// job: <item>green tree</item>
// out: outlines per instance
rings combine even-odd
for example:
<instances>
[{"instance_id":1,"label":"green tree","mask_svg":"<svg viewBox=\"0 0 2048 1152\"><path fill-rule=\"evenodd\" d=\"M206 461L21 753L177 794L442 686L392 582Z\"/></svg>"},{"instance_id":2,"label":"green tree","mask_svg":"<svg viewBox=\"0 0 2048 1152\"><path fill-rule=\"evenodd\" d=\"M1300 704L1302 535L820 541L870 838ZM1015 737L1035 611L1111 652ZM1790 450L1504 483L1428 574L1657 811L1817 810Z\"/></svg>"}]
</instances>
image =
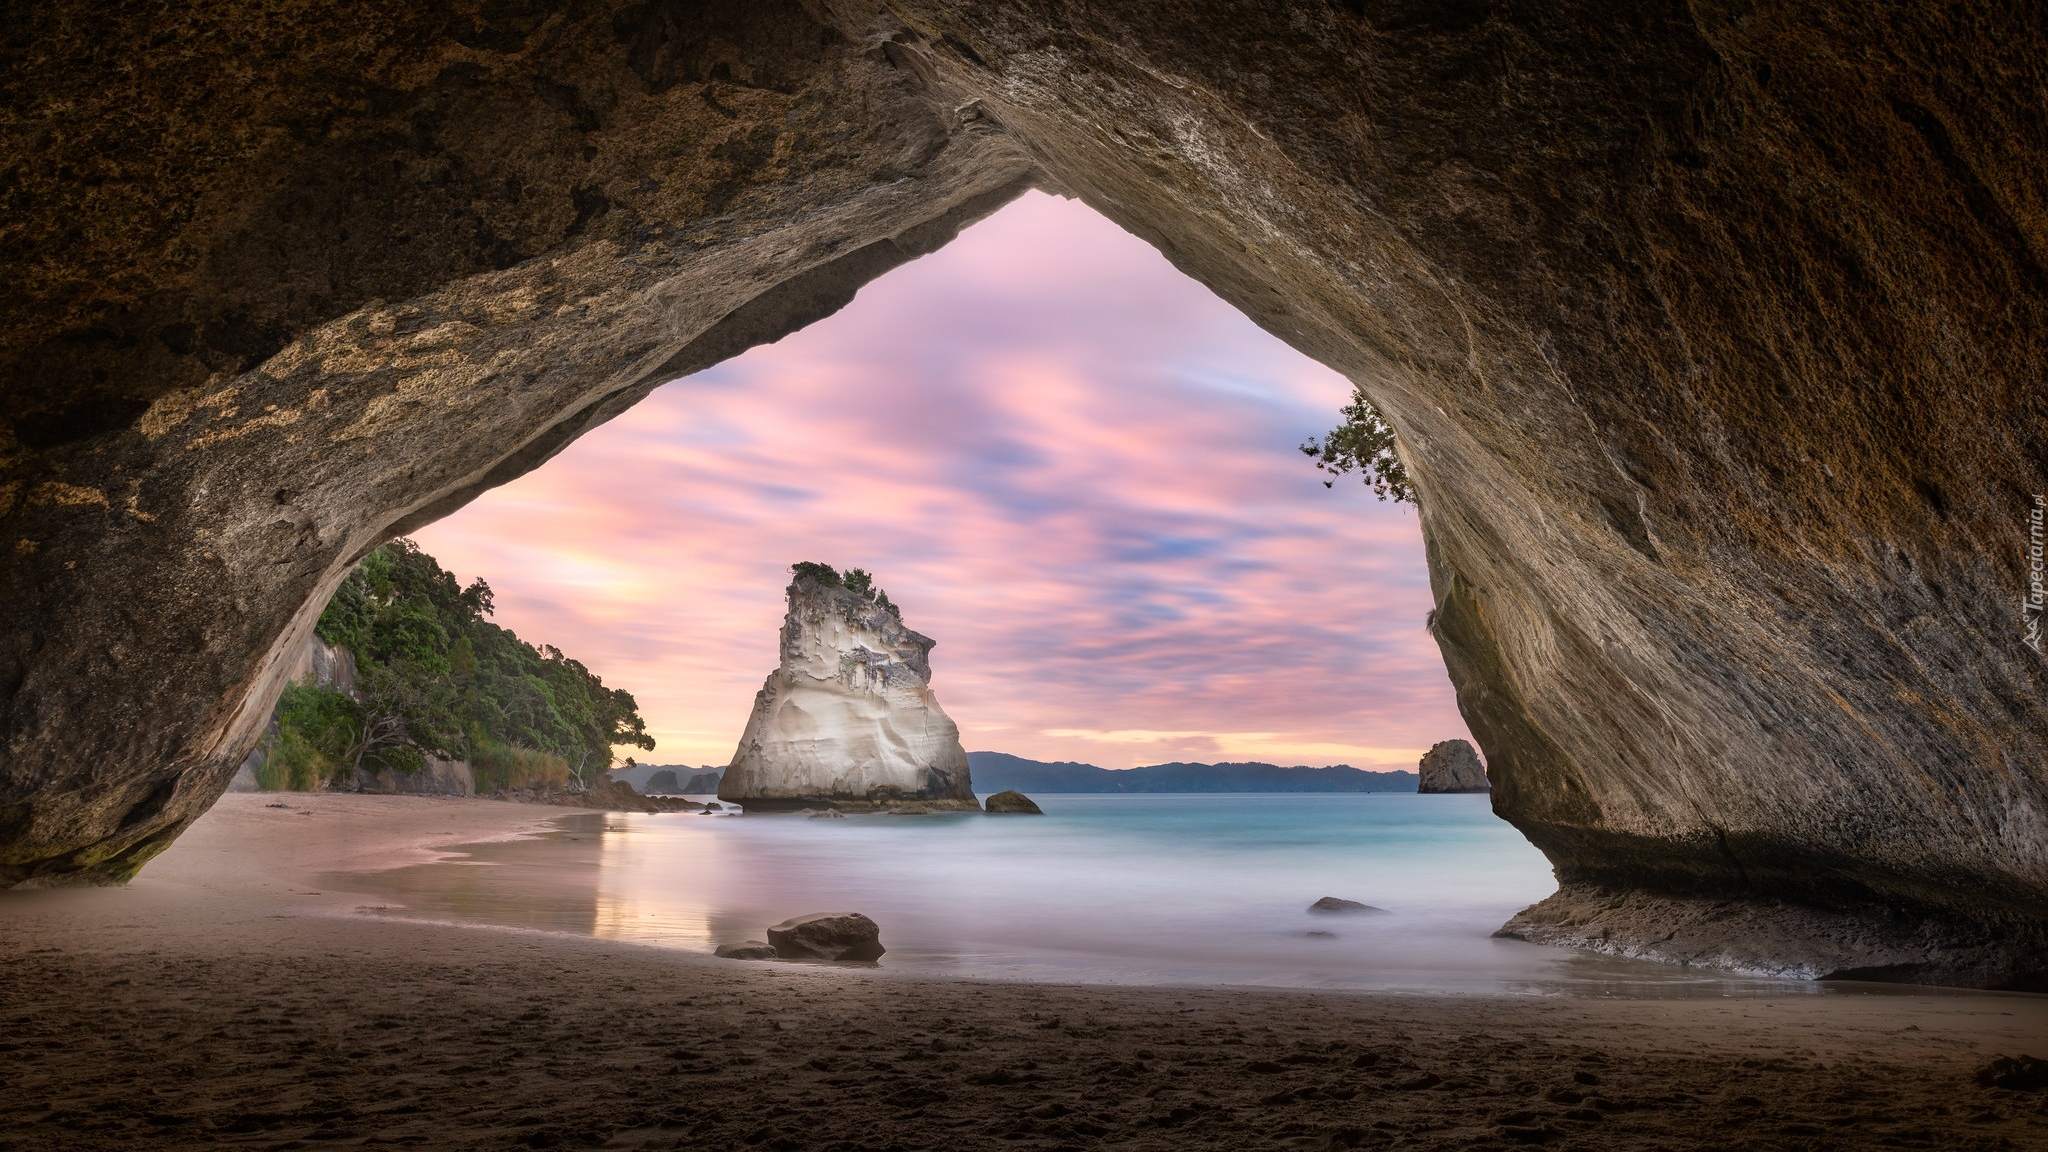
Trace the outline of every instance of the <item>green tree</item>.
<instances>
[{"instance_id":1,"label":"green tree","mask_svg":"<svg viewBox=\"0 0 2048 1152\"><path fill-rule=\"evenodd\" d=\"M1416 498L1410 479L1399 456L1395 432L1363 392L1354 386L1353 401L1339 412L1344 421L1320 440L1312 438L1300 446L1300 450L1314 461L1316 467L1338 478L1356 469L1380 500L1414 503ZM1324 481L1326 487L1334 486L1334 479Z\"/></svg>"},{"instance_id":2,"label":"green tree","mask_svg":"<svg viewBox=\"0 0 2048 1152\"><path fill-rule=\"evenodd\" d=\"M350 695L317 685L291 684L284 688L274 714L275 727L263 742L263 757L256 773L259 787L272 791L306 791L319 789L338 774L347 757L360 722L361 707Z\"/></svg>"},{"instance_id":3,"label":"green tree","mask_svg":"<svg viewBox=\"0 0 2048 1152\"><path fill-rule=\"evenodd\" d=\"M501 787L514 779L556 783L572 777L585 784L613 761L614 745L655 748L631 693L605 686L597 675L553 646L534 647L487 619L494 611L493 593L481 578L464 587L408 539L374 549L345 577L315 627L322 640L351 649L359 665L355 699L329 692L352 705L347 715L321 721L317 740L295 723L293 755L323 757L328 772L418 771L427 755L463 758L500 766Z\"/></svg>"}]
</instances>

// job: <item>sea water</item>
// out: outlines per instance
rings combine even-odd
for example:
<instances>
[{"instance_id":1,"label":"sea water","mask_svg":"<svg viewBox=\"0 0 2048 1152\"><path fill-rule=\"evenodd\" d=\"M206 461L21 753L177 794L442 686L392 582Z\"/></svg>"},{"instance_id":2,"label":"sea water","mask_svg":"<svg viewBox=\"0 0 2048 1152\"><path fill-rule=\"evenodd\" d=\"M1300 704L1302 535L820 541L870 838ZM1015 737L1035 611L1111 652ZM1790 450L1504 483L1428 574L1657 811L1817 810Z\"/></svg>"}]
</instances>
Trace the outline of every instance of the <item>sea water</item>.
<instances>
[{"instance_id":1,"label":"sea water","mask_svg":"<svg viewBox=\"0 0 2048 1152\"><path fill-rule=\"evenodd\" d=\"M801 815L587 814L562 818L559 832L529 841L474 846L443 862L348 879L351 888L375 887L389 913L582 933L708 954L717 945L762 939L769 924L806 913L857 911L881 924L885 971L1004 980L1411 991L1666 996L1789 990L1787 985L1663 965L1584 955L1491 936L1515 911L1550 894L1555 886L1547 861L1478 795L1361 794L1041 795L1044 816L869 815L824 820ZM1365 903L1376 912L1332 915L1308 911L1324 895Z\"/></svg>"}]
</instances>

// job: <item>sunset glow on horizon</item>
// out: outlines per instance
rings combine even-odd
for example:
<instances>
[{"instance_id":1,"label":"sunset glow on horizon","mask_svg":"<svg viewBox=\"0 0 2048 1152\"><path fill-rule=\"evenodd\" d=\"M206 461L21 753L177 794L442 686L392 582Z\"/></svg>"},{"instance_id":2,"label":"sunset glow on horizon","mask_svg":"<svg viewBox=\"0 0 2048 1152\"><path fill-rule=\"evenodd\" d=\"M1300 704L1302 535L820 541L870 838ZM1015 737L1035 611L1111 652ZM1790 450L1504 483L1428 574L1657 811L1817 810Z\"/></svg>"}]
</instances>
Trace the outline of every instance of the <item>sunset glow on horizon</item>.
<instances>
[{"instance_id":1,"label":"sunset glow on horizon","mask_svg":"<svg viewBox=\"0 0 2048 1152\"><path fill-rule=\"evenodd\" d=\"M1349 383L1269 336L1145 245L1079 203L1032 192L933 254L871 283L838 315L671 385L540 468L414 536L463 581L482 575L496 591L497 620L532 643L553 643L635 697L659 746L645 762L724 765L765 675L774 668L789 564L802 559L870 570L916 630L936 638L933 685L970 749L1121 767L1175 760L1245 760L1408 769L1432 742L1466 735L1439 655L1423 624L1431 604L1414 510L1377 501L1352 477L1329 489L1295 446L1334 425Z\"/></svg>"}]
</instances>

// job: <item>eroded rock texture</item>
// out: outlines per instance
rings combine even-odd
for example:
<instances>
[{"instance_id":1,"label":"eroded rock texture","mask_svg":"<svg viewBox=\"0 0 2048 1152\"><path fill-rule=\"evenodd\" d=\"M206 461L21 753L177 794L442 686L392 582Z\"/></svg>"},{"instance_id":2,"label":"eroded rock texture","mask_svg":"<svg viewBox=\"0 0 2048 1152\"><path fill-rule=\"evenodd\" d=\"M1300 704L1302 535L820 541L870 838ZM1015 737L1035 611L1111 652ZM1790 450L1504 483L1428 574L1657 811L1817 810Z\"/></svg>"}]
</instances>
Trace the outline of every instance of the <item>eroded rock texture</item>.
<instances>
[{"instance_id":1,"label":"eroded rock texture","mask_svg":"<svg viewBox=\"0 0 2048 1152\"><path fill-rule=\"evenodd\" d=\"M944 712L930 686L932 639L907 628L898 610L882 597L800 573L787 588L787 612L779 637L779 666L766 677L731 761L720 778L718 798L758 812L810 808L870 810L910 804L925 810L980 810L956 724Z\"/></svg>"},{"instance_id":2,"label":"eroded rock texture","mask_svg":"<svg viewBox=\"0 0 2048 1152\"><path fill-rule=\"evenodd\" d=\"M1015 143L933 112L887 56L786 4L487 4L332 5L233 3L185 11L50 4L9 25L4 80L8 275L0 276L0 419L0 703L7 727L0 776L0 883L59 884L125 879L214 799L257 735L289 663L348 563L372 546L532 467L664 382L830 314L870 278L940 244L1029 184Z\"/></svg>"},{"instance_id":3,"label":"eroded rock texture","mask_svg":"<svg viewBox=\"0 0 2048 1152\"><path fill-rule=\"evenodd\" d=\"M1491 790L1484 768L1470 743L1461 739L1438 742L1420 759L1418 766L1418 792L1423 794L1438 793L1482 793Z\"/></svg>"},{"instance_id":4,"label":"eroded rock texture","mask_svg":"<svg viewBox=\"0 0 2048 1152\"><path fill-rule=\"evenodd\" d=\"M267 708L279 661L354 554L528 467L657 383L830 311L862 280L942 240L1030 180L1080 195L1292 344L1357 379L1396 425L1417 488L1438 602L1432 625L1492 774L1494 804L1555 861L1565 891L1517 921L1522 934L1718 963L1999 984L2040 980L2048 947L2048 668L2022 640L2023 516L2048 483L2048 271L2048 38L2039 6L1323 0L1275 5L831 0L817 4L298 6L234 1L173 18L60 1L6 31L6 182L4 558L4 874L11 883L124 876L212 798ZM1728 950L1658 951L1680 926ZM1866 950L1820 955L1851 924Z\"/></svg>"}]
</instances>

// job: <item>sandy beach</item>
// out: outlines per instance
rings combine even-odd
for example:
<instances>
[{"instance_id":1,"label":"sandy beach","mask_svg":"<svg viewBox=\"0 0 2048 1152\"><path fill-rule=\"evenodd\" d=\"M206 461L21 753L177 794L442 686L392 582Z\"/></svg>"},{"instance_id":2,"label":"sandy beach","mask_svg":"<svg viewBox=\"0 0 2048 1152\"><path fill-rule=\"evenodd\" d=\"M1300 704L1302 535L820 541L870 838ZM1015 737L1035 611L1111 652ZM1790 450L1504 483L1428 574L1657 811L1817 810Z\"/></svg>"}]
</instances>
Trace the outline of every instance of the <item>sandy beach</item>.
<instances>
[{"instance_id":1,"label":"sandy beach","mask_svg":"<svg viewBox=\"0 0 2048 1152\"><path fill-rule=\"evenodd\" d=\"M1620 1000L1070 987L911 979L863 969L746 963L568 935L414 922L382 915L336 877L433 859L437 848L546 830L560 810L491 802L394 797L230 795L127 889L0 893L0 1149L414 1145L435 1148L971 1149L980 1148L1486 1148L1534 1144L1583 1149L2048 1149L2048 1093L1980 1087L1974 1074L1997 1055L2048 1055L2048 997L1872 987L1866 994L1706 1000Z\"/></svg>"}]
</instances>

